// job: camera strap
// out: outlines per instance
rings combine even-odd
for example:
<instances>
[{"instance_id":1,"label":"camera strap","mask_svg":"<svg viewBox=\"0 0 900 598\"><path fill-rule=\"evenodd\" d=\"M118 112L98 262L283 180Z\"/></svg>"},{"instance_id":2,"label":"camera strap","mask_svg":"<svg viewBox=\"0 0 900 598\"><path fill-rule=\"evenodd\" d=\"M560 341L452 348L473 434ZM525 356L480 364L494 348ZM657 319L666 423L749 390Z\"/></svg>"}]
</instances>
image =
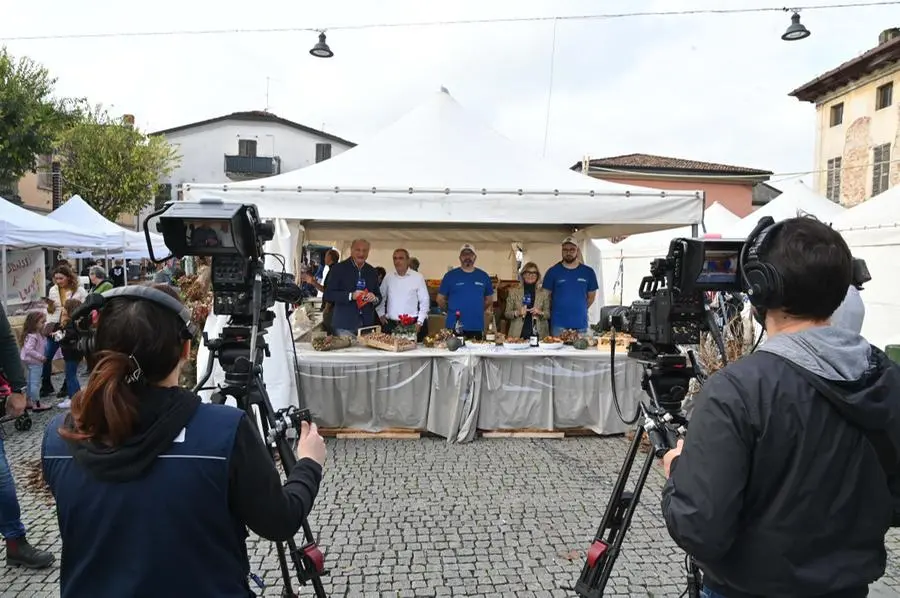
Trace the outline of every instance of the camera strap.
<instances>
[{"instance_id":1,"label":"camera strap","mask_svg":"<svg viewBox=\"0 0 900 598\"><path fill-rule=\"evenodd\" d=\"M779 355L788 365L811 385L822 396L827 399L836 412L844 418L847 423L859 430L872 446L886 475L890 477L898 474L897 454L888 436L884 430L877 430L865 429L851 421L846 414L847 404L838 388L811 372L803 368L789 359Z\"/></svg>"}]
</instances>

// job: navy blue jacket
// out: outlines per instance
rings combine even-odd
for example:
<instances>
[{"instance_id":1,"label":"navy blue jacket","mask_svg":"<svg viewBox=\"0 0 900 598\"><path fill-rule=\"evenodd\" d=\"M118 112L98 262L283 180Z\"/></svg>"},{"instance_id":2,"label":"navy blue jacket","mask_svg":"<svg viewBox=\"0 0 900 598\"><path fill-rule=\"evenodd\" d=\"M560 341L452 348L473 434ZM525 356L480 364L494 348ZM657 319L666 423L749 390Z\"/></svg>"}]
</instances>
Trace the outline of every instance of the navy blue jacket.
<instances>
[{"instance_id":1,"label":"navy blue jacket","mask_svg":"<svg viewBox=\"0 0 900 598\"><path fill-rule=\"evenodd\" d=\"M332 323L332 329L344 329L356 332L358 328L374 326L379 322L374 307L382 301L380 286L375 268L366 262L359 270L351 258L333 265L329 271L323 299L334 304ZM357 306L356 301L350 297L352 293L363 288L373 293L377 298L376 302L367 304L360 310Z\"/></svg>"},{"instance_id":2,"label":"navy blue jacket","mask_svg":"<svg viewBox=\"0 0 900 598\"><path fill-rule=\"evenodd\" d=\"M62 598L91 597L217 596L234 598L251 596L248 580L249 564L246 555L246 527L228 510L229 459L243 411L231 407L201 404L185 428L183 439L177 439L143 478L124 483L101 482L74 461L69 445L57 432L66 415L56 417L47 428L42 451L44 475L55 498L62 543L60 587Z\"/></svg>"}]
</instances>

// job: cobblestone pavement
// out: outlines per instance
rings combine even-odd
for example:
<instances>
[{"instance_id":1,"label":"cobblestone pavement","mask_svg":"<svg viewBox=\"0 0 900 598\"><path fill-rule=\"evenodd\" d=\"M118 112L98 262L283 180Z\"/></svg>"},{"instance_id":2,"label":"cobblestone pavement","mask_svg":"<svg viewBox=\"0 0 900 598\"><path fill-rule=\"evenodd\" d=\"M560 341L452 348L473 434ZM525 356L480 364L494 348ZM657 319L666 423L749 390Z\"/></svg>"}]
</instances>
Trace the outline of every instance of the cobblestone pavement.
<instances>
[{"instance_id":1,"label":"cobblestone pavement","mask_svg":"<svg viewBox=\"0 0 900 598\"><path fill-rule=\"evenodd\" d=\"M501 596L546 597L575 595L558 588L573 584L579 575L586 547L595 531L628 443L622 437L554 440L484 439L465 445L449 445L441 439L401 440L327 440L329 455L325 480L310 524L320 533L331 575L325 580L328 596ZM657 466L652 472L606 596L658 597L679 595L683 588L683 555L669 539L658 510L663 473ZM16 432L7 424L6 448L20 492L24 520L33 543L59 554L60 547L52 499L34 482L42 431L52 412L37 415L32 431ZM0 597L58 596L58 563L48 571L4 570L0 582ZM280 596L280 576L273 544L253 537L249 546L253 570L269 585L263 596ZM890 533L888 571L871 596L900 596L900 534ZM313 596L312 588L304 588L301 596Z\"/></svg>"}]
</instances>

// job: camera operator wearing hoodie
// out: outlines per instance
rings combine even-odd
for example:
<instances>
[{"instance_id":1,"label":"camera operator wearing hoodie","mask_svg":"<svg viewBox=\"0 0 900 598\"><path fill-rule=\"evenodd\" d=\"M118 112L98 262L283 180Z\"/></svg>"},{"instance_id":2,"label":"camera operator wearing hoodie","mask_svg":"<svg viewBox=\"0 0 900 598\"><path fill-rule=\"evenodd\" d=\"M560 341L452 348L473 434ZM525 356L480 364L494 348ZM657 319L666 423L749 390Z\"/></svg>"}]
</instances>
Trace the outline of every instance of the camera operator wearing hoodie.
<instances>
[{"instance_id":1,"label":"camera operator wearing hoodie","mask_svg":"<svg viewBox=\"0 0 900 598\"><path fill-rule=\"evenodd\" d=\"M70 413L54 418L45 432L42 453L44 476L55 498L62 543L60 584L62 598L172 597L253 597L249 584L250 568L246 546L247 528L269 540L284 541L294 536L310 511L319 488L327 449L315 426L303 423L297 450L298 462L283 483L252 419L235 407L202 403L197 395L178 386L179 373L191 354L185 324L173 310L150 300L131 297L112 297L102 306L96 320L95 352L88 359L94 366L86 386L73 398ZM156 289L178 300L169 285L151 285Z\"/></svg>"},{"instance_id":2,"label":"camera operator wearing hoodie","mask_svg":"<svg viewBox=\"0 0 900 598\"><path fill-rule=\"evenodd\" d=\"M753 297L756 314L765 321L768 339L762 348L712 375L698 393L687 437L662 458L668 480L663 490L662 509L669 532L678 545L694 556L704 575L703 595L708 598L741 598L767 596L850 598L868 595L868 585L884 575L886 560L885 535L895 516L900 427L900 369L854 330L829 324L829 319L843 301L852 282L852 255L839 233L813 218L803 217L784 220L768 230L758 246L758 259L782 289Z\"/></svg>"}]
</instances>

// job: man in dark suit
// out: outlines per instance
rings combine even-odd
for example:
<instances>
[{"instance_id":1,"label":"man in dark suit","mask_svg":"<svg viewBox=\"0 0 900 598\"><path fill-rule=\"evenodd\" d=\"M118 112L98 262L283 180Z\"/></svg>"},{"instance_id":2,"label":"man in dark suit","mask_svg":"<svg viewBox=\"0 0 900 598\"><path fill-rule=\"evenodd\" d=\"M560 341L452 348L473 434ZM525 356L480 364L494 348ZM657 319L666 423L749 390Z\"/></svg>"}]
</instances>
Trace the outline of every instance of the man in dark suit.
<instances>
[{"instance_id":1,"label":"man in dark suit","mask_svg":"<svg viewBox=\"0 0 900 598\"><path fill-rule=\"evenodd\" d=\"M336 336L356 336L359 328L375 326L379 320L374 309L382 300L377 274L374 268L366 262L370 248L370 243L363 239L356 239L351 246L351 257L332 266L329 271L323 299L333 303L332 327Z\"/></svg>"}]
</instances>

